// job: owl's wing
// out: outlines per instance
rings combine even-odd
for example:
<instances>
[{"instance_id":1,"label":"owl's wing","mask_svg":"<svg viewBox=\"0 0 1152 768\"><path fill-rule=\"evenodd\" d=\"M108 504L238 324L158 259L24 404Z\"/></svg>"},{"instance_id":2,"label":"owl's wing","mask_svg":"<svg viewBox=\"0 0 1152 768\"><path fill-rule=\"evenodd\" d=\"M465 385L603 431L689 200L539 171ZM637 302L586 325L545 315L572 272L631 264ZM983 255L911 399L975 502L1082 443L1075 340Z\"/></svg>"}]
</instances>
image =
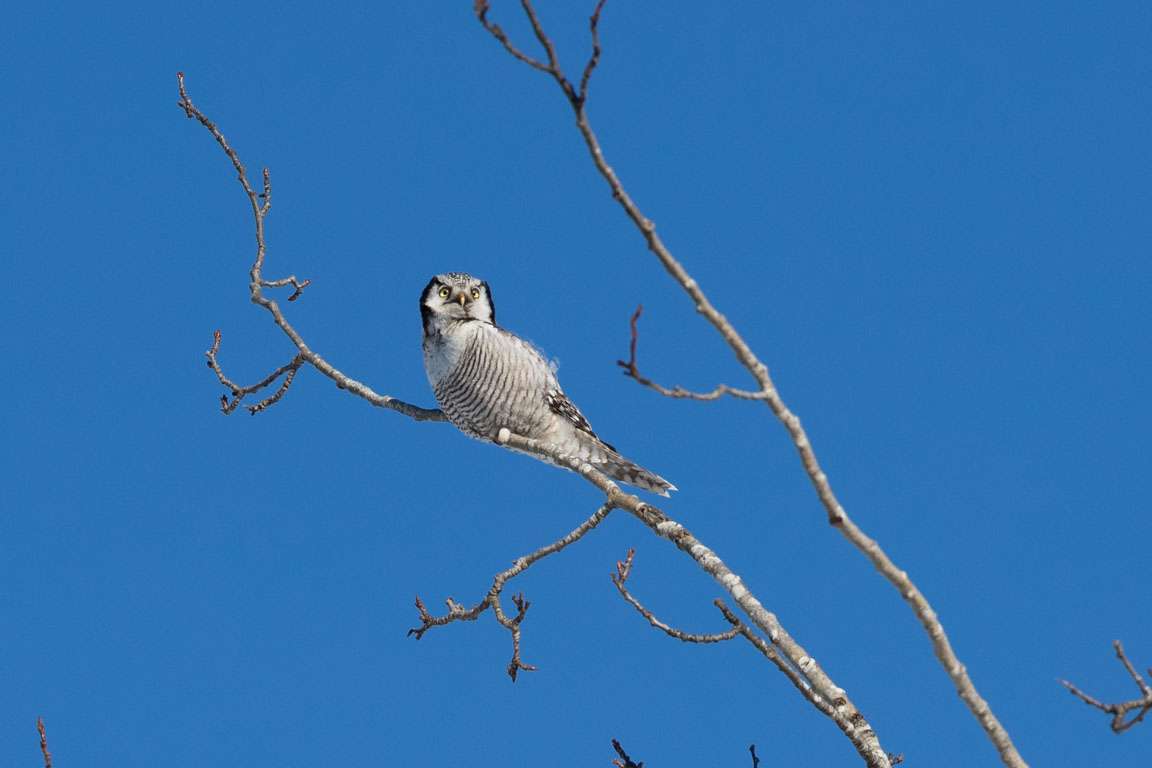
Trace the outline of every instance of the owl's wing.
<instances>
[{"instance_id":1,"label":"owl's wing","mask_svg":"<svg viewBox=\"0 0 1152 768\"><path fill-rule=\"evenodd\" d=\"M617 450L599 438L592 429L588 421L575 405L559 389L546 393L546 403L551 410L581 431L595 439L613 451Z\"/></svg>"}]
</instances>

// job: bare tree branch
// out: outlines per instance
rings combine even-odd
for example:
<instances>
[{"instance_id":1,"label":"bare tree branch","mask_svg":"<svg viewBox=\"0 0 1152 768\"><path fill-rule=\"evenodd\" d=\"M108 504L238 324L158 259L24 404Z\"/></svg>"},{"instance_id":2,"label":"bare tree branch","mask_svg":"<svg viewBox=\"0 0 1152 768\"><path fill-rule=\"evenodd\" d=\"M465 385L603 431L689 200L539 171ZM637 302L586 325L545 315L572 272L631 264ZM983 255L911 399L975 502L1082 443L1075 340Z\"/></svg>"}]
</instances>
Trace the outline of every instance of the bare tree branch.
<instances>
[{"instance_id":1,"label":"bare tree branch","mask_svg":"<svg viewBox=\"0 0 1152 768\"><path fill-rule=\"evenodd\" d=\"M48 749L46 734L42 718L38 717L37 722L38 730L40 737L40 747L44 758L45 768L51 768L52 764L51 754Z\"/></svg>"},{"instance_id":2,"label":"bare tree branch","mask_svg":"<svg viewBox=\"0 0 1152 768\"><path fill-rule=\"evenodd\" d=\"M607 495L605 506L626 510L661 537L667 539L688 555L730 595L757 628L764 632L802 679L797 687L803 692L806 685L812 690L805 697L815 704L818 697L829 705L819 708L835 722L868 765L874 768L888 768L890 764L876 734L842 688L836 686L814 659L786 631L775 616L764 607L743 582L715 553L660 509L641 501L637 496L624 493L613 481L582 459L565 454L554 446L514 434L502 428L497 435L496 443L546 457L558 464L580 474Z\"/></svg>"},{"instance_id":3,"label":"bare tree branch","mask_svg":"<svg viewBox=\"0 0 1152 768\"><path fill-rule=\"evenodd\" d=\"M486 17L489 7L487 0L474 0L474 10L482 25L516 58L532 67L545 72L551 72L549 66L523 53L513 45L500 26L489 22Z\"/></svg>"},{"instance_id":4,"label":"bare tree branch","mask_svg":"<svg viewBox=\"0 0 1152 768\"><path fill-rule=\"evenodd\" d=\"M590 20L593 49L577 90L561 71L556 52L529 0L520 0L548 62L529 57L512 44L499 26L487 20L488 0L474 0L478 20L517 59L554 77L576 113L577 123L593 161L609 185L612 194L639 229L648 246L726 342L760 387L755 393L721 385L712 393L692 393L677 387L669 390L639 376L635 361L635 323L640 311L634 316L632 354L625 373L667 396L714 400L725 394L746 399L764 400L788 432L829 519L900 590L931 637L936 654L952 678L960 694L985 729L1007 765L1025 766L1002 727L976 692L950 645L933 611L909 579L893 565L881 549L849 520L821 469L798 418L787 409L775 389L765 365L759 361L731 324L713 307L701 289L663 245L652 222L642 215L605 159L584 111L590 79L601 55L598 25L604 0L600 0ZM808 691L810 700L823 704L869 765L889 765L892 757L881 750L877 738L861 714L815 663L715 554L657 508L623 492L588 463L558 453L553 449L502 430L497 442L549 456L577 472L607 495L605 505L584 526L600 515L585 531L576 530L566 538L579 539L614 508L625 509L690 556L725 588L756 627L767 634L773 646L739 623L767 649L765 655L783 654L799 688ZM252 190L238 156L213 123L191 104L180 75L181 106L189 118L197 118L213 135L236 167L240 182L251 203L256 224L257 254L250 273L252 301L265 308L298 350L291 361L256 385L241 388L226 378L215 359L219 344L218 334L208 360L223 385L233 392L234 402L223 402L227 413L233 411L243 397L285 378L277 392L249 410L254 413L275 403L287 391L297 370L306 362L341 386L375 405L398 411L417 420L447 420L440 410L421 408L377 393L341 373L312 351L287 321L276 302L263 296L262 288L294 286L290 301L298 298L309 281L290 277L268 282L261 276L266 249L262 224L270 206L270 176L265 168L262 194ZM505 582L540 558L568 545L562 540L520 560L510 570L496 576L491 590L482 602L467 610L449 600L449 616L432 618L417 598L423 626L412 631L419 639L428 628L458 620L473 620L490 605L499 622L513 634L514 654L508 672L514 680L518 669L531 669L519 659L519 627L530 603L520 594L512 599L519 612L511 618L504 614L498 598Z\"/></svg>"},{"instance_id":5,"label":"bare tree branch","mask_svg":"<svg viewBox=\"0 0 1152 768\"><path fill-rule=\"evenodd\" d=\"M835 708L813 690L811 686L797 670L781 657L775 648L740 620L720 598L713 602L733 628L729 632L706 635L692 634L670 627L659 620L626 590L625 585L633 567L635 549L631 548L624 561L617 562L617 572L612 575L612 580L623 597L654 626L670 636L685 642L710 643L726 641L739 635L745 638L782 672L804 697L823 714L834 720L838 717Z\"/></svg>"},{"instance_id":6,"label":"bare tree branch","mask_svg":"<svg viewBox=\"0 0 1152 768\"><path fill-rule=\"evenodd\" d=\"M264 220L270 208L271 196L270 176L267 169L263 169L263 192L257 193L252 187L237 153L228 143L216 125L194 106L186 90L183 73L178 72L180 100L178 104L189 119L196 119L210 132L232 162L238 174L238 179L250 202L254 216L257 253L250 271L250 290L252 302L266 309L272 315L273 320L295 345L297 352L292 361L271 374L260 384L249 387L237 386L226 378L215 361L220 339L218 331L209 356L209 363L224 386L231 390L234 401L230 403L224 398L222 411L230 414L245 396L269 385L283 375L287 376L278 393L247 409L254 414L277 402L287 390L297 370L305 363L310 365L344 389L366 400L373 405L395 411L419 421L447 421L447 417L438 409L425 409L386 395L380 395L364 384L345 375L309 348L295 329L288 323L277 302L264 296L263 288L293 286L296 291L287 299L294 302L311 280L299 281L295 276L269 281L262 276L266 251L264 232Z\"/></svg>"},{"instance_id":7,"label":"bare tree branch","mask_svg":"<svg viewBox=\"0 0 1152 768\"><path fill-rule=\"evenodd\" d=\"M840 716L835 707L826 699L814 691L812 687L800 672L779 655L775 647L742 622L727 606L721 599L715 599L714 604L735 629L783 673L803 697L821 713L839 723L837 719Z\"/></svg>"},{"instance_id":8,"label":"bare tree branch","mask_svg":"<svg viewBox=\"0 0 1152 768\"><path fill-rule=\"evenodd\" d=\"M610 505L604 505L587 520L564 537L514 561L513 566L495 576L491 587L483 600L467 609L448 598L446 602L449 610L445 616L435 617L428 613L419 597L415 601L422 623L420 627L409 630L408 635L415 635L417 640L421 639L426 631L435 626L441 626L457 621L474 621L486 610L491 607L498 622L511 632L513 643L513 657L508 667L509 676L515 681L520 669L535 671L535 667L525 665L520 658L520 625L530 604L521 594L512 598L519 612L515 618L508 618L504 613L499 599L506 583L526 570L536 562L567 547L581 538L601 523L613 509Z\"/></svg>"},{"instance_id":9,"label":"bare tree branch","mask_svg":"<svg viewBox=\"0 0 1152 768\"><path fill-rule=\"evenodd\" d=\"M590 531L614 508L623 508L692 557L703 570L719 582L760 630L766 633L812 689L811 696L829 703L830 715L870 766L888 766L887 759L874 732L853 704L785 630L714 553L663 512L626 493L587 462L557 453L556 448L512 434L506 429L501 431L496 442L549 457L583 476L605 494L605 503L591 518L564 538L516 561L512 568L497 575L485 599L468 610L448 599L448 615L433 618L417 598L422 626L411 631L419 639L429 628L461 620L474 620L490 606L498 621L513 635L513 658L507 670L514 681L519 670L532 668L520 660L520 627L530 604L521 593L512 599L517 611L515 617L506 615L499 600L505 583L543 557L563 549ZM346 377L309 349L285 318L275 301L265 298L261 288L294 285L297 296L308 281L301 282L292 277L274 281L263 280L262 273L265 251L262 222L270 207L270 177L265 170L263 194L257 194L248 183L244 166L215 125L192 105L180 76L181 107L190 118L196 118L211 132L232 162L253 208L256 224L257 256L250 273L251 301L265 308L298 350L291 361L253 387L240 387L226 377L215 360L219 350L218 337L208 355L210 365L235 399L273 384L282 374L285 379L276 393L253 408L259 410L277 401L291 385L291 377L306 362L345 388L379 406L402 412L419 420L447 420L441 412L417 408L390 397L377 395L365 386ZM550 52L549 70L567 85L566 92L573 93L571 86L561 73L550 43L545 46ZM548 40L533 12L534 28L542 41ZM598 13L592 17L594 34Z\"/></svg>"},{"instance_id":10,"label":"bare tree branch","mask_svg":"<svg viewBox=\"0 0 1152 768\"><path fill-rule=\"evenodd\" d=\"M765 400L768 394L762 391L755 392L737 389L721 384L709 393L699 393L688 391L677 385L670 389L642 376L639 372L636 360L636 349L638 337L637 323L642 313L643 305L638 305L630 320L631 337L629 361L617 360L617 365L625 369L624 374L642 385L650 388L667 397L714 401L727 394L740 399Z\"/></svg>"},{"instance_id":11,"label":"bare tree branch","mask_svg":"<svg viewBox=\"0 0 1152 768\"><path fill-rule=\"evenodd\" d=\"M1026 768L1027 764L1016 749L1008 733L980 695L951 646L936 614L905 572L897 567L878 545L851 521L836 497L816 458L812 445L797 416L788 409L775 387L767 369L732 325L711 303L696 281L671 254L657 234L655 224L645 216L627 193L615 172L607 162L585 112L586 94L576 92L559 67L553 45L546 35L529 0L520 0L538 38L549 54L549 65L535 67L549 73L561 87L576 115L576 123L590 154L593 163L608 184L612 195L639 230L647 245L665 269L693 301L697 312L704 316L729 346L736 358L758 384L760 396L791 437L803 467L832 525L871 561L873 565L899 592L909 604L930 639L936 657L951 679L959 695L983 729L1005 764L1011 768ZM478 0L477 7L481 22L491 32L491 25L485 18L488 8L487 0ZM512 44L502 41L509 50Z\"/></svg>"},{"instance_id":12,"label":"bare tree branch","mask_svg":"<svg viewBox=\"0 0 1152 768\"><path fill-rule=\"evenodd\" d=\"M644 762L634 763L624 750L618 740L614 739L612 741L613 747L619 757L613 760L613 764L621 768L643 768Z\"/></svg>"},{"instance_id":13,"label":"bare tree branch","mask_svg":"<svg viewBox=\"0 0 1152 768\"><path fill-rule=\"evenodd\" d=\"M1118 657L1143 695L1142 698L1115 703L1106 704L1084 693L1066 680L1059 681L1073 694L1089 705L1114 715L1110 726L1115 733L1122 733L1143 720L1152 708L1152 689L1137 671L1127 658L1120 641L1116 640L1113 644ZM1125 718L1133 710L1140 711L1125 723ZM1152 677L1152 668L1147 672Z\"/></svg>"},{"instance_id":14,"label":"bare tree branch","mask_svg":"<svg viewBox=\"0 0 1152 768\"><path fill-rule=\"evenodd\" d=\"M256 392L269 386L284 375L284 380L279 389L273 394L254 406L244 406L253 415L279 400L291 385L296 372L306 361L298 354L259 383L247 386L240 386L231 381L224 373L216 358L219 348L222 335L220 330L215 330L213 346L206 353L208 366L213 369L221 383L231 391L233 399L229 401L227 397L221 396L221 411L226 414L233 412L245 396Z\"/></svg>"},{"instance_id":15,"label":"bare tree branch","mask_svg":"<svg viewBox=\"0 0 1152 768\"><path fill-rule=\"evenodd\" d=\"M593 72L598 64L601 51L599 39L599 23L600 15L606 0L599 0L593 13L590 18L590 30L593 46L592 53L585 67L582 77L577 98L582 105L586 101L588 86Z\"/></svg>"},{"instance_id":16,"label":"bare tree branch","mask_svg":"<svg viewBox=\"0 0 1152 768\"><path fill-rule=\"evenodd\" d=\"M617 570L611 577L621 595L643 616L647 619L652 626L683 642L706 644L727 641L739 635L739 629L735 627L727 632L705 635L688 633L670 626L660 621L634 597L626 589L625 584L630 575L635 552L635 548L630 548L625 561L618 561L616 565Z\"/></svg>"}]
</instances>

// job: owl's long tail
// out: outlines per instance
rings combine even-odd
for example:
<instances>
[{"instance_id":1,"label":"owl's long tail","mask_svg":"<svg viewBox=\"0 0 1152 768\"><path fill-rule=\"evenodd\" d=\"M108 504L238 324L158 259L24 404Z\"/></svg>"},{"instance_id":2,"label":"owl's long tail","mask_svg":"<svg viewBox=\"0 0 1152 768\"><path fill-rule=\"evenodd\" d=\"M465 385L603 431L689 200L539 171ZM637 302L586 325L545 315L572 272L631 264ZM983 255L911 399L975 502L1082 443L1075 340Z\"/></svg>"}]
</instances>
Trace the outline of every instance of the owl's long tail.
<instances>
[{"instance_id":1,"label":"owl's long tail","mask_svg":"<svg viewBox=\"0 0 1152 768\"><path fill-rule=\"evenodd\" d=\"M602 450L604 458L600 460L591 459L590 463L605 474L615 480L662 496L669 497L669 491L678 490L675 486L663 478L635 464L614 451Z\"/></svg>"}]
</instances>

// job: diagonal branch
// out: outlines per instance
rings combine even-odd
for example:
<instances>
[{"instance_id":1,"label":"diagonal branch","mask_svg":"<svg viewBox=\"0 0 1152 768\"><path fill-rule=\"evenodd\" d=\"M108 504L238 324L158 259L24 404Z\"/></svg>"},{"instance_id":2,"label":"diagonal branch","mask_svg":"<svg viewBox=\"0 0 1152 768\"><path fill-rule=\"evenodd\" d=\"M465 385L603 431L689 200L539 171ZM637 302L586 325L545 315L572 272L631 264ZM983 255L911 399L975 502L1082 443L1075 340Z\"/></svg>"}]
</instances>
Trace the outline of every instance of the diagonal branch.
<instances>
[{"instance_id":1,"label":"diagonal branch","mask_svg":"<svg viewBox=\"0 0 1152 768\"><path fill-rule=\"evenodd\" d=\"M389 396L378 394L366 385L347 376L310 349L296 330L288 323L277 302L264 296L263 289L291 286L296 290L287 300L296 300L310 281L299 281L295 276L269 281L263 277L265 255L264 220L270 209L271 195L270 175L267 169L263 169L263 189L259 194L248 181L246 170L237 153L228 143L215 123L194 106L186 90L183 73L178 72L180 100L178 104L189 119L196 119L209 131L232 162L241 185L251 204L255 222L256 256L250 271L251 301L267 310L275 323L291 340L298 351L291 362L270 375L262 383L251 388L239 387L227 380L214 361L219 342L219 333L209 357L209 364L236 399L233 403L224 402L223 412L231 413L244 396L269 385L281 376L287 374L285 382L278 392L255 406L245 406L252 413L259 412L278 401L287 390L297 370L305 364L310 365L344 389L366 400L373 405L395 411L419 421L448 421L440 409L424 409Z\"/></svg>"},{"instance_id":2,"label":"diagonal branch","mask_svg":"<svg viewBox=\"0 0 1152 768\"><path fill-rule=\"evenodd\" d=\"M474 10L481 24L499 41L503 44L506 50L516 58L534 68L546 72L552 71L548 65L525 54L513 45L500 26L487 20L487 13L490 8L488 0L474 0Z\"/></svg>"},{"instance_id":3,"label":"diagonal branch","mask_svg":"<svg viewBox=\"0 0 1152 768\"><path fill-rule=\"evenodd\" d=\"M633 596L627 591L625 584L631 573L635 550L631 548L625 560L617 563L617 572L612 575L612 580L623 597L655 627L672 637L682 641L702 644L722 642L741 635L747 640L781 671L805 698L824 715L834 720L838 717L836 710L829 702L815 692L812 687L796 669L783 659L772 644L762 638L736 616L720 598L713 602L733 628L727 632L705 635L691 634L669 626L660 621Z\"/></svg>"},{"instance_id":4,"label":"diagonal branch","mask_svg":"<svg viewBox=\"0 0 1152 768\"><path fill-rule=\"evenodd\" d=\"M1114 715L1110 726L1115 733L1122 733L1141 721L1152 709L1152 688L1136 670L1127 657L1119 640L1115 640L1113 644L1119 659L1143 695L1142 698L1110 704L1106 704L1084 693L1066 680L1059 680L1073 694L1089 705ZM1137 714L1125 723L1125 718L1132 710L1139 710ZM1148 675L1152 675L1151 668Z\"/></svg>"},{"instance_id":5,"label":"diagonal branch","mask_svg":"<svg viewBox=\"0 0 1152 768\"><path fill-rule=\"evenodd\" d=\"M715 599L714 604L733 626L736 631L747 640L784 674L805 699L824 715L836 721L839 716L837 709L826 699L815 691L802 674L785 660L781 658L775 647L742 622L721 599Z\"/></svg>"},{"instance_id":6,"label":"diagonal branch","mask_svg":"<svg viewBox=\"0 0 1152 768\"><path fill-rule=\"evenodd\" d=\"M890 762L875 733L863 715L850 700L844 690L835 684L806 650L788 634L775 615L768 611L742 581L714 552L661 510L642 501L636 496L621 491L618 485L582 459L565 454L552 445L513 434L508 429L500 429L495 442L526 452L538 454L561 466L576 472L606 494L606 507L623 509L689 556L727 592L756 627L765 633L778 650L811 688L812 692L830 705L831 711L827 713L871 768L889 768Z\"/></svg>"},{"instance_id":7,"label":"diagonal branch","mask_svg":"<svg viewBox=\"0 0 1152 768\"><path fill-rule=\"evenodd\" d=\"M613 764L619 768L643 768L643 761L636 763L628 756L618 740L614 739L612 741L613 747L619 757L612 760Z\"/></svg>"},{"instance_id":8,"label":"diagonal branch","mask_svg":"<svg viewBox=\"0 0 1152 768\"><path fill-rule=\"evenodd\" d=\"M46 734L42 718L38 717L37 721L37 725L40 738L40 748L41 748L44 760L45 768L51 768L52 764L51 755L48 748Z\"/></svg>"},{"instance_id":9,"label":"diagonal branch","mask_svg":"<svg viewBox=\"0 0 1152 768\"><path fill-rule=\"evenodd\" d=\"M581 80L578 96L578 100L582 104L586 101L589 82L593 72L598 64L601 51L599 36L599 23L600 15L606 0L599 0L593 13L590 18L590 30L593 46L592 53L585 67Z\"/></svg>"},{"instance_id":10,"label":"diagonal branch","mask_svg":"<svg viewBox=\"0 0 1152 768\"><path fill-rule=\"evenodd\" d=\"M547 69L563 90L576 115L576 123L595 166L609 186L612 196L638 228L648 248L693 301L697 312L705 318L728 345L739 362L751 375L771 412L787 431L797 451L801 464L826 512L829 523L837 527L845 538L868 558L873 565L898 591L908 603L930 640L936 657L952 681L958 693L989 738L1004 764L1013 768L1026 768L1027 764L1014 746L1008 733L979 694L964 665L957 657L935 612L905 572L896 566L877 543L852 522L833 492L798 417L788 409L775 387L767 369L728 320L714 307L696 281L672 255L657 234L655 224L645 216L626 191L605 156L587 118L584 94L577 94L554 61ZM521 0L539 39L546 40L529 0Z\"/></svg>"}]
</instances>

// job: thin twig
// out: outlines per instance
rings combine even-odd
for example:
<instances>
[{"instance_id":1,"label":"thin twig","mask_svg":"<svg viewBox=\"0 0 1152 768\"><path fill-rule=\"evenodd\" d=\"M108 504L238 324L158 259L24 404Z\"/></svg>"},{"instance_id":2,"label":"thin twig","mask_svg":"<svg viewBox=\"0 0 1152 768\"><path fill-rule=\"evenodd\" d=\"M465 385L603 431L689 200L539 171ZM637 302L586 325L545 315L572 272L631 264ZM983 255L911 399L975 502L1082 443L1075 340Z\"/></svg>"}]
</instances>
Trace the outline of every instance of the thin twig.
<instances>
[{"instance_id":1,"label":"thin twig","mask_svg":"<svg viewBox=\"0 0 1152 768\"><path fill-rule=\"evenodd\" d=\"M753 768L758 768L759 762L760 764L760 759L757 757L755 749L756 749L755 744L751 744L749 748L751 755L753 763Z\"/></svg>"},{"instance_id":2,"label":"thin twig","mask_svg":"<svg viewBox=\"0 0 1152 768\"><path fill-rule=\"evenodd\" d=\"M1142 698L1120 702L1107 704L1086 694L1066 680L1059 680L1072 694L1080 698L1086 704L1113 715L1111 727L1116 734L1122 733L1142 721L1152 709L1152 688L1142 677L1128 659L1119 640L1115 640L1113 645L1119 659L1140 690L1144 694ZM1125 721L1126 716L1133 710L1140 710L1130 719ZM1148 675L1152 675L1151 668Z\"/></svg>"},{"instance_id":3,"label":"thin twig","mask_svg":"<svg viewBox=\"0 0 1152 768\"><path fill-rule=\"evenodd\" d=\"M766 366L754 353L738 332L712 304L697 282L671 254L657 234L655 224L645 216L628 194L614 171L607 161L587 118L583 102L553 60L552 66L544 68L560 85L576 115L576 123L595 166L607 183L613 197L636 226L649 248L667 271L693 301L697 312L704 316L729 346L743 367L750 373L770 410L787 431L797 451L801 464L825 510L829 523L837 527L841 534L870 560L874 566L898 591L908 603L929 638L937 659L952 681L958 693L989 738L1004 764L1013 768L1027 768L1027 764L1014 746L1008 733L979 694L964 665L957 657L935 612L905 572L897 567L875 541L866 535L850 519L835 495L826 476L820 467L810 441L797 416L789 410L777 391ZM521 0L538 39L551 51L529 0ZM887 755L877 754L876 759L888 763Z\"/></svg>"},{"instance_id":4,"label":"thin twig","mask_svg":"<svg viewBox=\"0 0 1152 768\"><path fill-rule=\"evenodd\" d=\"M418 596L415 602L422 625L409 630L408 635L420 640L429 629L458 621L474 621L485 611L491 607L498 622L510 631L513 641L513 656L508 668L509 675L515 682L518 670L536 670L520 660L520 624L523 620L530 604L521 593L511 598L519 611L515 617L509 617L504 613L499 599L506 583L545 557L560 551L577 541L601 523L614 508L606 503L579 526L562 538L514 561L512 567L495 575L492 586L482 601L467 609L450 598L446 601L449 613L440 617L431 616Z\"/></svg>"},{"instance_id":5,"label":"thin twig","mask_svg":"<svg viewBox=\"0 0 1152 768\"><path fill-rule=\"evenodd\" d=\"M643 309L642 305L638 305L630 320L631 338L629 348L630 356L628 361L617 360L617 365L624 368L624 374L642 385L650 388L667 397L691 399L706 401L714 401L726 394L740 399L763 400L769 395L762 391L756 392L736 389L722 384L709 393L696 393L677 386L670 389L642 376L639 372L636 360L636 351L638 336L637 324Z\"/></svg>"},{"instance_id":6,"label":"thin twig","mask_svg":"<svg viewBox=\"0 0 1152 768\"><path fill-rule=\"evenodd\" d=\"M549 66L525 54L514 46L499 25L490 22L485 18L490 7L487 0L474 0L474 10L481 24L516 58L532 67L545 72L551 72Z\"/></svg>"},{"instance_id":7,"label":"thin twig","mask_svg":"<svg viewBox=\"0 0 1152 768\"><path fill-rule=\"evenodd\" d=\"M40 737L40 745L44 759L45 768L51 768L52 764L51 755L48 748L46 734L42 718L38 717L37 724Z\"/></svg>"},{"instance_id":8,"label":"thin twig","mask_svg":"<svg viewBox=\"0 0 1152 768\"><path fill-rule=\"evenodd\" d=\"M239 387L226 379L214 360L215 352L209 355L209 365L213 367L221 381L233 394L234 401L230 403L225 399L222 410L230 414L245 395L269 385L282 375L290 374L280 391L255 406L246 406L251 413L259 412L278 401L286 391L296 371L306 362L339 386L377 406L393 410L418 421L449 421L440 409L425 409L386 395L380 395L364 384L345 375L309 348L296 330L288 323L277 302L264 296L262 288L294 286L295 292L287 299L293 302L310 283L308 279L301 281L292 276L277 280L265 280L262 274L266 252L264 233L264 220L270 209L271 197L270 173L263 168L263 187L259 194L249 183L246 170L235 149L231 147L215 123L193 105L186 89L183 72L177 72L181 100L178 104L189 119L195 119L209 131L231 161L237 172L238 179L251 204L255 225L256 255L250 271L250 301L268 310L276 324L291 340L297 351L291 363L279 369L254 388ZM213 349L218 350L218 337Z\"/></svg>"},{"instance_id":9,"label":"thin twig","mask_svg":"<svg viewBox=\"0 0 1152 768\"><path fill-rule=\"evenodd\" d=\"M606 0L599 0L593 13L590 18L590 30L593 46L592 53L585 67L581 80L578 96L578 101L582 105L586 102L588 86L593 72L598 64L601 53L599 37L599 23L601 12Z\"/></svg>"},{"instance_id":10,"label":"thin twig","mask_svg":"<svg viewBox=\"0 0 1152 768\"><path fill-rule=\"evenodd\" d=\"M618 740L614 739L612 741L613 747L619 757L613 760L613 764L621 768L643 768L644 762L634 763L624 750Z\"/></svg>"},{"instance_id":11,"label":"thin twig","mask_svg":"<svg viewBox=\"0 0 1152 768\"><path fill-rule=\"evenodd\" d=\"M304 288L311 284L311 280L307 279L300 281L293 275L286 278L274 281L262 281L262 287L283 287L290 284L295 288L294 293L288 297L288 301L295 301L302 293Z\"/></svg>"},{"instance_id":12,"label":"thin twig","mask_svg":"<svg viewBox=\"0 0 1152 768\"><path fill-rule=\"evenodd\" d=\"M635 552L635 548L630 548L625 561L618 561L616 565L616 573L611 574L612 581L626 601L630 603L639 613L647 619L652 626L683 642L707 644L731 640L739 634L739 629L735 627L727 632L707 635L688 633L670 626L660 621L633 596L626 589L625 584L630 575Z\"/></svg>"},{"instance_id":13,"label":"thin twig","mask_svg":"<svg viewBox=\"0 0 1152 768\"><path fill-rule=\"evenodd\" d=\"M208 366L213 369L222 385L229 389L233 398L230 402L226 397L221 397L221 411L226 414L232 413L245 397L269 386L282 376L286 377L277 392L263 400L255 406L244 405L253 415L279 400L291 385L296 372L306 361L297 353L290 361L273 372L257 384L246 386L237 385L226 376L217 360L222 335L220 330L216 330L212 347L206 353Z\"/></svg>"},{"instance_id":14,"label":"thin twig","mask_svg":"<svg viewBox=\"0 0 1152 768\"><path fill-rule=\"evenodd\" d=\"M521 592L513 596L512 600L518 611L517 617L510 619L504 615L498 600L493 601L494 614L499 622L511 631L513 643L513 655L507 669L512 681L515 682L519 670L536 671L537 667L524 664L520 657L520 624L525 616L530 603Z\"/></svg>"},{"instance_id":15,"label":"thin twig","mask_svg":"<svg viewBox=\"0 0 1152 768\"><path fill-rule=\"evenodd\" d=\"M245 408L253 415L264 410L271 405L279 401L291 385L298 369L303 364L303 360L298 357L294 359L294 365L289 368L279 389L272 395L262 400L254 406L245 405Z\"/></svg>"}]
</instances>

